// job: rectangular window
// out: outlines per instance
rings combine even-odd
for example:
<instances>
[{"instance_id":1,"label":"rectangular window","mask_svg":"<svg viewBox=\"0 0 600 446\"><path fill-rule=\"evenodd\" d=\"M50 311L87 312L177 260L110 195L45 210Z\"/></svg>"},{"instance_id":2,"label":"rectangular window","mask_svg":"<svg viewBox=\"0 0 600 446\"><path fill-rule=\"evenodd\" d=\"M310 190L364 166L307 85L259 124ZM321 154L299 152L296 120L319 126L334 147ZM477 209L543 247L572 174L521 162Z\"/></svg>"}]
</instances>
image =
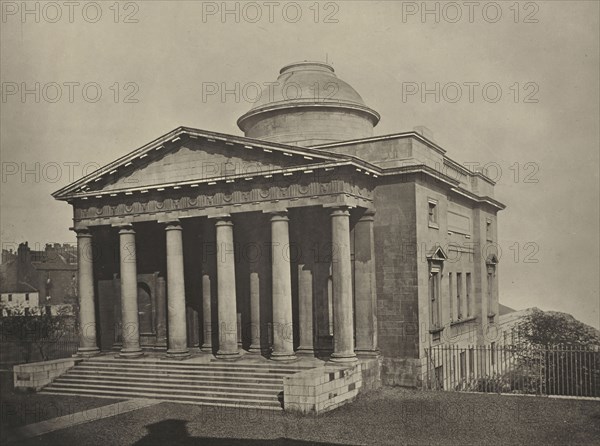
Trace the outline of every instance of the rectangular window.
<instances>
[{"instance_id":1,"label":"rectangular window","mask_svg":"<svg viewBox=\"0 0 600 446\"><path fill-rule=\"evenodd\" d=\"M8 297L8 302L12 302L12 294L9 294Z\"/></svg>"},{"instance_id":2,"label":"rectangular window","mask_svg":"<svg viewBox=\"0 0 600 446\"><path fill-rule=\"evenodd\" d=\"M328 295L327 293L328 301L328 335L333 336L334 328L333 305L333 282L331 276L328 280Z\"/></svg>"},{"instance_id":3,"label":"rectangular window","mask_svg":"<svg viewBox=\"0 0 600 446\"><path fill-rule=\"evenodd\" d=\"M438 201L433 199L428 199L428 216L429 226L431 227L438 228L438 211L437 207Z\"/></svg>"},{"instance_id":4,"label":"rectangular window","mask_svg":"<svg viewBox=\"0 0 600 446\"><path fill-rule=\"evenodd\" d=\"M439 283L439 272L430 274L429 284L430 306L431 320L431 324L432 328L437 328L441 326L440 315Z\"/></svg>"},{"instance_id":5,"label":"rectangular window","mask_svg":"<svg viewBox=\"0 0 600 446\"><path fill-rule=\"evenodd\" d=\"M488 316L491 316L490 317L494 315L493 308L494 308L493 303L493 278L494 280L493 273L490 266L490 268L488 268L487 281L487 289L488 311Z\"/></svg>"},{"instance_id":6,"label":"rectangular window","mask_svg":"<svg viewBox=\"0 0 600 446\"><path fill-rule=\"evenodd\" d=\"M487 241L491 241L493 240L492 235L492 221L489 219L487 219L486 222L486 239Z\"/></svg>"},{"instance_id":7,"label":"rectangular window","mask_svg":"<svg viewBox=\"0 0 600 446\"><path fill-rule=\"evenodd\" d=\"M474 376L475 370L474 350L474 348L470 348L469 351L469 372L471 376Z\"/></svg>"},{"instance_id":8,"label":"rectangular window","mask_svg":"<svg viewBox=\"0 0 600 446\"><path fill-rule=\"evenodd\" d=\"M436 382L436 386L435 387L443 390L443 382L444 378L443 365L442 367L441 365L434 368L434 373Z\"/></svg>"},{"instance_id":9,"label":"rectangular window","mask_svg":"<svg viewBox=\"0 0 600 446\"><path fill-rule=\"evenodd\" d=\"M26 293L25 295L25 299L28 303L29 301L29 293Z\"/></svg>"},{"instance_id":10,"label":"rectangular window","mask_svg":"<svg viewBox=\"0 0 600 446\"><path fill-rule=\"evenodd\" d=\"M449 288L449 293L450 309L449 307L450 313L450 320L454 322L454 313L453 306L454 308L453 289L454 284L453 281L453 275L451 272L448 274Z\"/></svg>"},{"instance_id":11,"label":"rectangular window","mask_svg":"<svg viewBox=\"0 0 600 446\"><path fill-rule=\"evenodd\" d=\"M471 311L471 273L466 273L466 291L465 295L466 303L466 309L467 317L471 317L472 316Z\"/></svg>"},{"instance_id":12,"label":"rectangular window","mask_svg":"<svg viewBox=\"0 0 600 446\"><path fill-rule=\"evenodd\" d=\"M460 379L463 380L466 378L466 353L467 352L464 351L460 352Z\"/></svg>"},{"instance_id":13,"label":"rectangular window","mask_svg":"<svg viewBox=\"0 0 600 446\"><path fill-rule=\"evenodd\" d=\"M462 273L456 273L456 292L456 304L457 320L461 320L463 318L462 313L461 301L462 279Z\"/></svg>"}]
</instances>

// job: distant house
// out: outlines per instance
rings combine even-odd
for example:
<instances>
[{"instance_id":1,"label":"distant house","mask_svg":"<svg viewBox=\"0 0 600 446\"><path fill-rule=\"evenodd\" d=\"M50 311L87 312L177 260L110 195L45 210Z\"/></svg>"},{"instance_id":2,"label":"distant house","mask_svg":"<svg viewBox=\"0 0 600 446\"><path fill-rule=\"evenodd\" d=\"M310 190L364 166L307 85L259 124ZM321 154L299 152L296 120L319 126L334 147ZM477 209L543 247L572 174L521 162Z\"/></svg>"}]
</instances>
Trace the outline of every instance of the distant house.
<instances>
[{"instance_id":1,"label":"distant house","mask_svg":"<svg viewBox=\"0 0 600 446\"><path fill-rule=\"evenodd\" d=\"M14 313L24 311L25 314L29 313L30 309L35 308L37 312L39 305L39 294L37 290L29 284L21 282L14 284L9 284L2 281L0 284L0 301L2 305L2 316L9 316Z\"/></svg>"},{"instance_id":2,"label":"distant house","mask_svg":"<svg viewBox=\"0 0 600 446\"><path fill-rule=\"evenodd\" d=\"M0 280L2 291L2 306L9 311L11 309L40 307L55 314L59 310L68 312L76 297L76 279L77 265L76 248L69 244L47 244L44 250L31 250L27 242L20 243L16 251L2 249L2 263L0 267Z\"/></svg>"}]
</instances>

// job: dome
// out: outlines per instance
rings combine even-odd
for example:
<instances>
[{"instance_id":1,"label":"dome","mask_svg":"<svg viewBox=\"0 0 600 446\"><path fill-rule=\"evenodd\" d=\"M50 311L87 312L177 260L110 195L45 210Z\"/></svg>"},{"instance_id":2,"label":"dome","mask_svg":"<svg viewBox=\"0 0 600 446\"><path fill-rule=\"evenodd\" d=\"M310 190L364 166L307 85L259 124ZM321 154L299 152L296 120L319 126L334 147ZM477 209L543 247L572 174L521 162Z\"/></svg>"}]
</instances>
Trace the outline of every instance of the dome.
<instances>
[{"instance_id":1,"label":"dome","mask_svg":"<svg viewBox=\"0 0 600 446\"><path fill-rule=\"evenodd\" d=\"M284 66L275 82L265 83L265 87L251 109L237 120L237 124L247 137L298 145L314 145L368 137L373 135L373 128L379 121L379 114L365 105L361 97L352 86L337 77L332 66L322 62L312 62L304 61Z\"/></svg>"}]
</instances>

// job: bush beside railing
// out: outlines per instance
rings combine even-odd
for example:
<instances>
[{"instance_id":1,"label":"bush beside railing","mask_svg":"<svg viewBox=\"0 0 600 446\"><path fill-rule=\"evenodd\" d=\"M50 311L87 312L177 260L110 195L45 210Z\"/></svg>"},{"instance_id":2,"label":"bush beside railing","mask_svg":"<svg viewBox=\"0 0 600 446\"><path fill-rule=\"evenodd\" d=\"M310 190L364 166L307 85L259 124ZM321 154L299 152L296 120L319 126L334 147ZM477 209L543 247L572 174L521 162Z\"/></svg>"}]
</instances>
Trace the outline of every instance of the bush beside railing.
<instances>
[{"instance_id":1,"label":"bush beside railing","mask_svg":"<svg viewBox=\"0 0 600 446\"><path fill-rule=\"evenodd\" d=\"M426 358L427 362L423 378L423 387L428 389L501 393L508 393L600 397L600 352L597 347L567 346L525 349L508 346L477 346L462 348L455 346L440 346L426 349Z\"/></svg>"}]
</instances>

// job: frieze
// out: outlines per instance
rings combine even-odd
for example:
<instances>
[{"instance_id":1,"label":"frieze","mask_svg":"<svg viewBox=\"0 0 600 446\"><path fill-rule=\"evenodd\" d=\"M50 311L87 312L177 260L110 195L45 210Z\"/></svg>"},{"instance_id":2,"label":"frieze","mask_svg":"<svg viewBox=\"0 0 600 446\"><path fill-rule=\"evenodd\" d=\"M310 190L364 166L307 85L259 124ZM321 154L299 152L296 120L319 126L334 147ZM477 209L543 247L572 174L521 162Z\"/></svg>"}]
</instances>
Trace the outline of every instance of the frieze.
<instances>
[{"instance_id":1,"label":"frieze","mask_svg":"<svg viewBox=\"0 0 600 446\"><path fill-rule=\"evenodd\" d=\"M352 181L341 179L332 179L328 182L303 180L291 184L243 183L227 184L206 186L203 190L185 188L160 192L154 191L129 196L96 198L84 201L78 201L75 206L74 213L75 221L92 220L116 218L125 218L143 214L151 214L228 206L252 203L279 201L292 201L297 202L299 198L315 198L342 194L356 197L372 202L372 188L367 179L358 182L354 177Z\"/></svg>"}]
</instances>

